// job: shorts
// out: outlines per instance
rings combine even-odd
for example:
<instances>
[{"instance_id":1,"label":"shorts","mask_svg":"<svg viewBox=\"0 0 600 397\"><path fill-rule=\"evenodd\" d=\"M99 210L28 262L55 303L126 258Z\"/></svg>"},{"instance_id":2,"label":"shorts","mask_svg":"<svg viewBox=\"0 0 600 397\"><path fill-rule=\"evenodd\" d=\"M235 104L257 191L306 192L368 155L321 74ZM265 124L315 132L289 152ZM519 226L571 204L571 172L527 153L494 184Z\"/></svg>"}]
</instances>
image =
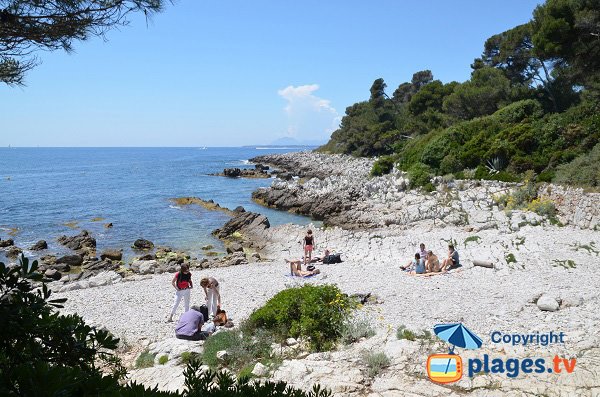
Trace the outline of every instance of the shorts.
<instances>
[{"instance_id":1,"label":"shorts","mask_svg":"<svg viewBox=\"0 0 600 397\"><path fill-rule=\"evenodd\" d=\"M312 252L313 250L313 245L305 245L304 249L306 253L307 252Z\"/></svg>"}]
</instances>

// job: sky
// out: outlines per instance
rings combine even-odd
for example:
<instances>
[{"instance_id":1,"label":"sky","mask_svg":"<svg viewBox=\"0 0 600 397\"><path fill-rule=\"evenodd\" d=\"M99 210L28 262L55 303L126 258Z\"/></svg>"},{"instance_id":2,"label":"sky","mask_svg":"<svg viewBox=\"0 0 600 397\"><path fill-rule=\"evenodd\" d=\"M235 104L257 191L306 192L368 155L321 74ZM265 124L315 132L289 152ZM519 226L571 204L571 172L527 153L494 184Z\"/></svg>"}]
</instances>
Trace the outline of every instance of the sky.
<instances>
[{"instance_id":1,"label":"sky","mask_svg":"<svg viewBox=\"0 0 600 397\"><path fill-rule=\"evenodd\" d=\"M24 88L0 85L0 146L102 147L107 146L232 146L268 144L282 137L291 137L301 142L325 142L338 126L347 106L368 99L370 86L376 78L384 78L390 95L400 83L410 80L415 71L430 69L443 83L469 79L472 60L481 55L485 40L491 36L528 21L539 1L525 0L325 0L278 1L274 0L177 0L147 22L142 15L132 16L130 25L109 32L105 40L96 38L74 44L75 53L38 52L41 64L27 74Z\"/></svg>"}]
</instances>

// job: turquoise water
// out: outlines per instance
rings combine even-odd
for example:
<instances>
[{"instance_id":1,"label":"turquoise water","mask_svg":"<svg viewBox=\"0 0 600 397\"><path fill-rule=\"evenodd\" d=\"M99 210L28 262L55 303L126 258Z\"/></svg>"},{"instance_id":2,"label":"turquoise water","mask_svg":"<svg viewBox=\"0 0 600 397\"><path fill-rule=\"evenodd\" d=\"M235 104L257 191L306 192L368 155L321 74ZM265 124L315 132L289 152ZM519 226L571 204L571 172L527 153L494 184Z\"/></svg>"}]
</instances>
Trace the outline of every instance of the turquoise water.
<instances>
[{"instance_id":1,"label":"turquoise water","mask_svg":"<svg viewBox=\"0 0 600 397\"><path fill-rule=\"evenodd\" d=\"M211 199L223 206L231 208L241 205L248 210L262 213L268 217L272 225L287 223L307 224L310 219L262 207L251 201L251 192L258 187L270 185L271 179L232 179L207 175L220 172L227 167L251 168L246 159L262 154L290 152L290 148L58 148L0 148L0 239L13 238L18 247L27 248L39 239L45 239L50 246L48 252L57 253L66 252L55 240L62 234L73 235L84 229L89 230L97 240L98 248L128 248L136 238L146 238L158 245L166 245L199 255L201 246L212 243L217 249L222 248L221 243L210 235L211 231L223 225L230 218L222 212L206 210L198 206L178 207L168 199L176 197L196 196L206 200ZM104 224L113 223L113 228L107 229Z\"/></svg>"}]
</instances>

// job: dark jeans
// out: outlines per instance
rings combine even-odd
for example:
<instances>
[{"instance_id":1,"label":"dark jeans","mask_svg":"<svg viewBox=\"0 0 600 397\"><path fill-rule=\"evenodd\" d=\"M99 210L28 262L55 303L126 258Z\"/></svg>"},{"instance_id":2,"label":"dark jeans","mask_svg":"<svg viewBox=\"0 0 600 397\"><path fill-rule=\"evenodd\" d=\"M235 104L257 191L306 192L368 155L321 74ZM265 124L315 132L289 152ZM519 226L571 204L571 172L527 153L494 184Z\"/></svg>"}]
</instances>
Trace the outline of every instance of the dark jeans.
<instances>
[{"instance_id":1,"label":"dark jeans","mask_svg":"<svg viewBox=\"0 0 600 397\"><path fill-rule=\"evenodd\" d=\"M209 335L211 335L206 332L198 331L197 332L190 336L186 335L176 335L177 338L180 339L193 341L206 340Z\"/></svg>"}]
</instances>

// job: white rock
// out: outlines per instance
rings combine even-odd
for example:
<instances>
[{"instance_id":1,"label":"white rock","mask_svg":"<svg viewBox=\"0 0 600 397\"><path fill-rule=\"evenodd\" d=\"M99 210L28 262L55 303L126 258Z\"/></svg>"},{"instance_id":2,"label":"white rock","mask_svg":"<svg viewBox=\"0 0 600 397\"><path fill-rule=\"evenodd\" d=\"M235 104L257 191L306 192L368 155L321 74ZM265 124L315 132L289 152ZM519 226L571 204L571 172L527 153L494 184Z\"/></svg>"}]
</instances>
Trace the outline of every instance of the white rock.
<instances>
[{"instance_id":1,"label":"white rock","mask_svg":"<svg viewBox=\"0 0 600 397\"><path fill-rule=\"evenodd\" d=\"M226 361L229 357L229 355L227 351L225 350L221 350L216 353L216 358L220 361Z\"/></svg>"},{"instance_id":2,"label":"white rock","mask_svg":"<svg viewBox=\"0 0 600 397\"><path fill-rule=\"evenodd\" d=\"M298 344L298 341L296 339L292 338L287 338L286 341L286 345L289 346L294 346Z\"/></svg>"},{"instance_id":3,"label":"white rock","mask_svg":"<svg viewBox=\"0 0 600 397\"><path fill-rule=\"evenodd\" d=\"M268 367L260 363L257 363L252 371L252 374L258 377L263 377L267 375L269 371Z\"/></svg>"},{"instance_id":4,"label":"white rock","mask_svg":"<svg viewBox=\"0 0 600 397\"><path fill-rule=\"evenodd\" d=\"M559 308L559 304L556 299L550 296L546 295L543 295L538 299L537 304L538 308L543 311L557 311Z\"/></svg>"}]
</instances>

